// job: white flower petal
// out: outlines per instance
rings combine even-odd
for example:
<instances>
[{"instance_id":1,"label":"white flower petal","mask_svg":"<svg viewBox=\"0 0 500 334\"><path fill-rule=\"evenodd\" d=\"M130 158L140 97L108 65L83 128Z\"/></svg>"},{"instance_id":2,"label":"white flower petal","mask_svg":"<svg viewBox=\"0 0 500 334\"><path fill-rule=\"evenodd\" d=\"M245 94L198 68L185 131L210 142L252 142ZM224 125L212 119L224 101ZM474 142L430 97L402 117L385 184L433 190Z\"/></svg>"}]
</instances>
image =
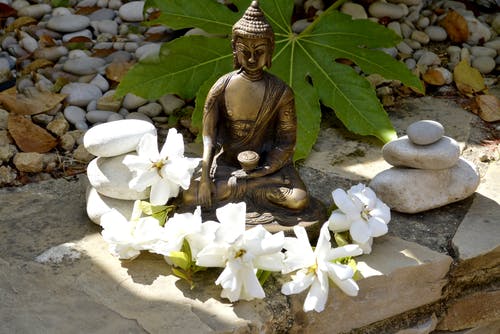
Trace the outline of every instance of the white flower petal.
<instances>
[{"instance_id":1,"label":"white flower petal","mask_svg":"<svg viewBox=\"0 0 500 334\"><path fill-rule=\"evenodd\" d=\"M161 178L158 173L156 169L150 169L140 173L138 173L138 175L130 180L129 185L130 188L135 190L138 191L143 191L148 187L157 183L160 182Z\"/></svg>"},{"instance_id":2,"label":"white flower petal","mask_svg":"<svg viewBox=\"0 0 500 334\"><path fill-rule=\"evenodd\" d=\"M162 179L158 182L153 184L151 188L150 199L150 203L153 205L164 205L169 199L178 195L179 191L179 187L166 179Z\"/></svg>"},{"instance_id":3,"label":"white flower petal","mask_svg":"<svg viewBox=\"0 0 500 334\"><path fill-rule=\"evenodd\" d=\"M300 293L308 288L312 284L315 279L315 274L307 273L307 269L298 271L295 275L292 276L292 281L285 283L282 287L281 292L286 295L296 294Z\"/></svg>"},{"instance_id":4,"label":"white flower petal","mask_svg":"<svg viewBox=\"0 0 500 334\"><path fill-rule=\"evenodd\" d=\"M341 258L348 257L357 256L362 254L362 251L358 245L350 244L348 245L347 245L331 249L327 258L328 262L329 261Z\"/></svg>"},{"instance_id":5,"label":"white flower petal","mask_svg":"<svg viewBox=\"0 0 500 334\"><path fill-rule=\"evenodd\" d=\"M142 172L147 170L152 166L152 162L149 159L135 155L129 155L131 154L127 155L123 158L122 163L130 170L137 173L138 172L142 173Z\"/></svg>"},{"instance_id":6,"label":"white flower petal","mask_svg":"<svg viewBox=\"0 0 500 334\"><path fill-rule=\"evenodd\" d=\"M332 194L334 201L338 208L348 216L354 216L359 215L361 209L360 205L357 205L359 204L353 201L353 200L344 190L340 189L337 189L332 192Z\"/></svg>"},{"instance_id":7,"label":"white flower petal","mask_svg":"<svg viewBox=\"0 0 500 334\"><path fill-rule=\"evenodd\" d=\"M149 133L146 133L141 139L138 145L137 150L138 155L147 159L154 162L158 161L160 157L158 150L158 148L157 137Z\"/></svg>"},{"instance_id":8,"label":"white flower petal","mask_svg":"<svg viewBox=\"0 0 500 334\"><path fill-rule=\"evenodd\" d=\"M330 238L330 233L328 227L328 222L324 223L320 230L320 234L318 238L317 244L314 252L316 257L316 258L321 260L326 258L328 255L329 251L331 248Z\"/></svg>"},{"instance_id":9,"label":"white flower petal","mask_svg":"<svg viewBox=\"0 0 500 334\"><path fill-rule=\"evenodd\" d=\"M371 231L367 223L361 220L357 220L352 223L350 230L350 233L353 240L360 243L364 243L368 241L368 240L371 236Z\"/></svg>"},{"instance_id":10,"label":"white flower petal","mask_svg":"<svg viewBox=\"0 0 500 334\"><path fill-rule=\"evenodd\" d=\"M200 266L209 267L224 267L227 259L227 246L222 244L212 243L204 248L198 253L197 258L196 264Z\"/></svg>"},{"instance_id":11,"label":"white flower petal","mask_svg":"<svg viewBox=\"0 0 500 334\"><path fill-rule=\"evenodd\" d=\"M372 250L373 238L370 238L367 242L363 243L359 243L355 242L361 249L363 252L363 254L370 254Z\"/></svg>"},{"instance_id":12,"label":"white flower petal","mask_svg":"<svg viewBox=\"0 0 500 334\"><path fill-rule=\"evenodd\" d=\"M379 200L378 199L375 208L374 208L370 211L370 215L373 216L377 217L383 220L386 224L390 222L391 216L390 209L386 204Z\"/></svg>"},{"instance_id":13,"label":"white flower petal","mask_svg":"<svg viewBox=\"0 0 500 334\"><path fill-rule=\"evenodd\" d=\"M350 296L357 296L357 295L359 291L359 287L355 281L352 278L344 280L340 280L335 277L330 277L335 284L346 294Z\"/></svg>"},{"instance_id":14,"label":"white flower petal","mask_svg":"<svg viewBox=\"0 0 500 334\"><path fill-rule=\"evenodd\" d=\"M329 223L329 229L333 232L341 232L349 230L350 226L351 226L351 222L346 215L339 210L334 210L331 214L328 221Z\"/></svg>"},{"instance_id":15,"label":"white flower petal","mask_svg":"<svg viewBox=\"0 0 500 334\"><path fill-rule=\"evenodd\" d=\"M321 312L324 310L328 296L329 289L328 278L322 276L327 276L323 274L319 276L313 282L304 302L303 310L306 312L313 310L317 312Z\"/></svg>"},{"instance_id":16,"label":"white flower petal","mask_svg":"<svg viewBox=\"0 0 500 334\"><path fill-rule=\"evenodd\" d=\"M386 224L381 218L376 217L372 217L368 220L368 224L371 230L371 236L374 237L378 237L383 235L387 233L388 232L388 228Z\"/></svg>"},{"instance_id":17,"label":"white flower petal","mask_svg":"<svg viewBox=\"0 0 500 334\"><path fill-rule=\"evenodd\" d=\"M260 269L270 271L281 271L283 268L283 264L284 254L280 252L276 252L276 253L265 255L260 256L256 257L253 261L254 267Z\"/></svg>"},{"instance_id":18,"label":"white flower petal","mask_svg":"<svg viewBox=\"0 0 500 334\"><path fill-rule=\"evenodd\" d=\"M353 269L349 266L336 263L327 263L328 271L328 275L331 279L334 276L341 280L344 280L352 277L354 273Z\"/></svg>"},{"instance_id":19,"label":"white flower petal","mask_svg":"<svg viewBox=\"0 0 500 334\"><path fill-rule=\"evenodd\" d=\"M241 299L250 300L256 298L261 299L265 297L265 293L256 276L254 272L251 268L246 267L241 269L239 275L243 282L243 290L241 295Z\"/></svg>"},{"instance_id":20,"label":"white flower petal","mask_svg":"<svg viewBox=\"0 0 500 334\"><path fill-rule=\"evenodd\" d=\"M216 233L216 240L220 241L223 240L226 242L233 242L245 232L245 227L246 205L244 201L239 203L230 203L216 210L216 215L221 225Z\"/></svg>"},{"instance_id":21,"label":"white flower petal","mask_svg":"<svg viewBox=\"0 0 500 334\"><path fill-rule=\"evenodd\" d=\"M180 157L183 157L184 153L184 143L183 139L182 134L178 133L175 128L170 128L164 145L162 148L160 155L162 157L172 159Z\"/></svg>"}]
</instances>

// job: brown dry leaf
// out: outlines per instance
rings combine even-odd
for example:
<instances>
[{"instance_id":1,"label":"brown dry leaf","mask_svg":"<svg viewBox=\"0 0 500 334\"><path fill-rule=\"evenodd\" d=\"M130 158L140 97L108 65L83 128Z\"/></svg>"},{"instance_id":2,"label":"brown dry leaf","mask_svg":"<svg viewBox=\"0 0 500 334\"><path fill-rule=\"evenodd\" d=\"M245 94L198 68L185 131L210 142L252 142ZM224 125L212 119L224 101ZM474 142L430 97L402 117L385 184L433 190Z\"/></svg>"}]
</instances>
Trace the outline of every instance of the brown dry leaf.
<instances>
[{"instance_id":1,"label":"brown dry leaf","mask_svg":"<svg viewBox=\"0 0 500 334\"><path fill-rule=\"evenodd\" d=\"M106 69L106 77L111 80L117 82L121 82L122 79L128 71L134 64L133 62L112 62Z\"/></svg>"},{"instance_id":2,"label":"brown dry leaf","mask_svg":"<svg viewBox=\"0 0 500 334\"><path fill-rule=\"evenodd\" d=\"M102 58L106 57L111 54L115 52L116 52L116 50L112 48L108 48L106 49L94 49L92 53L93 58L94 57L98 57Z\"/></svg>"},{"instance_id":3,"label":"brown dry leaf","mask_svg":"<svg viewBox=\"0 0 500 334\"><path fill-rule=\"evenodd\" d=\"M42 35L40 38L39 42L40 48L50 47L58 45L57 44L56 42L51 36L47 35Z\"/></svg>"},{"instance_id":4,"label":"brown dry leaf","mask_svg":"<svg viewBox=\"0 0 500 334\"><path fill-rule=\"evenodd\" d=\"M37 20L31 17L23 16L24 17L20 17L17 19L6 28L6 32L11 32L24 26L32 25L36 25L38 23Z\"/></svg>"},{"instance_id":5,"label":"brown dry leaf","mask_svg":"<svg viewBox=\"0 0 500 334\"><path fill-rule=\"evenodd\" d=\"M449 37L453 42L460 43L466 42L469 34L467 22L464 17L455 11L450 11L448 15L439 23L447 32Z\"/></svg>"},{"instance_id":6,"label":"brown dry leaf","mask_svg":"<svg viewBox=\"0 0 500 334\"><path fill-rule=\"evenodd\" d=\"M17 15L17 11L13 8L6 4L2 3L0 3L0 18L6 18Z\"/></svg>"},{"instance_id":7,"label":"brown dry leaf","mask_svg":"<svg viewBox=\"0 0 500 334\"><path fill-rule=\"evenodd\" d=\"M8 129L10 134L16 143L17 146L24 152L30 152L45 153L53 149L57 144L57 140L46 130L36 125L29 119L23 116L10 113L8 119Z\"/></svg>"},{"instance_id":8,"label":"brown dry leaf","mask_svg":"<svg viewBox=\"0 0 500 334\"><path fill-rule=\"evenodd\" d=\"M23 75L31 73L36 71L41 68L49 67L53 67L53 62L50 61L46 59L37 59L30 63L24 68L23 67L22 73Z\"/></svg>"},{"instance_id":9,"label":"brown dry leaf","mask_svg":"<svg viewBox=\"0 0 500 334\"><path fill-rule=\"evenodd\" d=\"M33 115L46 112L54 108L66 98L66 95L49 92L41 92L37 91L33 96L27 96L19 94L0 94L0 104L3 104L10 112L21 115Z\"/></svg>"},{"instance_id":10,"label":"brown dry leaf","mask_svg":"<svg viewBox=\"0 0 500 334\"><path fill-rule=\"evenodd\" d=\"M441 86L445 84L445 79L441 71L440 71L436 69L429 69L422 77L423 80L428 84L437 86Z\"/></svg>"},{"instance_id":11,"label":"brown dry leaf","mask_svg":"<svg viewBox=\"0 0 500 334\"><path fill-rule=\"evenodd\" d=\"M453 73L454 80L457 87L459 91L467 96L471 97L477 93L486 91L486 86L484 82L484 79L480 72L476 69L471 67L466 60L461 60L455 67Z\"/></svg>"},{"instance_id":12,"label":"brown dry leaf","mask_svg":"<svg viewBox=\"0 0 500 334\"><path fill-rule=\"evenodd\" d=\"M489 122L493 122L500 121L500 99L495 96L491 95L479 95L475 99L479 107L478 113L481 118L485 121Z\"/></svg>"},{"instance_id":13,"label":"brown dry leaf","mask_svg":"<svg viewBox=\"0 0 500 334\"><path fill-rule=\"evenodd\" d=\"M75 14L82 15L89 15L98 10L101 9L100 7L96 6L93 6L89 7L82 7L78 8Z\"/></svg>"}]
</instances>

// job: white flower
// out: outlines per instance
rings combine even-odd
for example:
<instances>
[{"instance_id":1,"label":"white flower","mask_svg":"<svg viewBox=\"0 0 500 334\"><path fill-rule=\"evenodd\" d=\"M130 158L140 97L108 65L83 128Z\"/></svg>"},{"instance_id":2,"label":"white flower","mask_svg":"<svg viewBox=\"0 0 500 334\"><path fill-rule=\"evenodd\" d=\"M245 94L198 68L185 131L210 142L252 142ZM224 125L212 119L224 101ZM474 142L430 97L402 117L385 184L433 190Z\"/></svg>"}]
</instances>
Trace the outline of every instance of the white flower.
<instances>
[{"instance_id":1,"label":"white flower","mask_svg":"<svg viewBox=\"0 0 500 334\"><path fill-rule=\"evenodd\" d=\"M219 225L217 222L209 221L202 224L201 210L198 206L193 213L176 214L171 218L167 220L156 242L150 246L149 251L169 257L171 251L180 251L184 241L186 239L190 245L193 261L199 251L215 239L215 232Z\"/></svg>"},{"instance_id":2,"label":"white flower","mask_svg":"<svg viewBox=\"0 0 500 334\"><path fill-rule=\"evenodd\" d=\"M164 146L159 153L158 150L157 138L151 134L147 134L142 137L138 145L137 150L138 155L129 155L124 158L123 162L130 170L134 172L134 177L129 183L130 188L138 191L142 191L151 185L150 202L153 205L164 205L169 199L178 195L180 187L184 189L188 189L192 175L200 160L196 158L190 158L184 157L184 146L182 134L177 133L176 129L173 128L169 130Z\"/></svg>"},{"instance_id":3,"label":"white flower","mask_svg":"<svg viewBox=\"0 0 500 334\"><path fill-rule=\"evenodd\" d=\"M292 281L285 283L282 287L281 293L287 295L300 293L310 287L309 291L306 297L303 308L305 312L313 310L320 312L324 310L328 296L330 279L345 293L350 296L356 296L360 288L352 278L354 272L352 268L346 265L333 262L337 259L345 257L360 255L363 251L356 245L348 245L331 249L330 236L328 229L328 222L322 226L316 248L313 250L311 246L306 232L304 228L300 226L295 226L294 229L297 238L286 238L284 248L287 250L285 254L283 273L289 273L299 269L292 277Z\"/></svg>"},{"instance_id":4,"label":"white flower","mask_svg":"<svg viewBox=\"0 0 500 334\"><path fill-rule=\"evenodd\" d=\"M121 259L132 259L138 256L141 250L145 250L149 249L151 245L155 243L161 233L162 229L157 220L151 217L141 217L141 211L139 207L139 201L135 201L134 208L130 221L127 219L115 209L112 210L101 217L102 234L103 238L109 245L110 252Z\"/></svg>"},{"instance_id":5,"label":"white flower","mask_svg":"<svg viewBox=\"0 0 500 334\"><path fill-rule=\"evenodd\" d=\"M329 228L334 232L340 232L349 230L352 239L355 243L360 245L364 250L371 251L371 246L372 238L386 234L388 230L387 225L390 220L390 210L388 206L378 199L372 189L361 184L359 184L350 188L347 193L341 189L336 189L332 194L334 201L338 208L337 210L333 211L329 219Z\"/></svg>"},{"instance_id":6,"label":"white flower","mask_svg":"<svg viewBox=\"0 0 500 334\"><path fill-rule=\"evenodd\" d=\"M284 241L284 233L271 234L260 225L245 231L245 224L246 204L242 202L237 204L231 203L215 211L220 224L215 235L215 240L198 253L197 265L208 267L225 267L215 283L222 286L223 290L221 296L233 302L240 299L249 300L256 298L264 298L265 294L256 276L257 269L272 271L281 271L283 256L281 252Z\"/></svg>"}]
</instances>

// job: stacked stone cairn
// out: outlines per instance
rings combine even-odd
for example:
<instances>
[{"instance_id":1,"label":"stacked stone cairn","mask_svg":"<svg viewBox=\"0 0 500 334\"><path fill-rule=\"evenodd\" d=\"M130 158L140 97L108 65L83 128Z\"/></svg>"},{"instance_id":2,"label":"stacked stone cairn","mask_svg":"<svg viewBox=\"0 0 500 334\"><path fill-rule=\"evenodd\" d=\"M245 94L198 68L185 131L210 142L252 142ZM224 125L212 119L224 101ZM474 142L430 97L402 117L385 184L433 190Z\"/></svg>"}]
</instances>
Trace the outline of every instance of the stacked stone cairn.
<instances>
[{"instance_id":1,"label":"stacked stone cairn","mask_svg":"<svg viewBox=\"0 0 500 334\"><path fill-rule=\"evenodd\" d=\"M84 137L84 147L92 154L97 157L88 164L87 173L90 185L87 190L87 214L94 223L99 224L101 216L113 209L117 210L128 219L131 215L135 200L146 200L149 196L150 189L140 192L134 190L129 187L129 183L133 176L132 172L123 164L123 160L126 155L137 155L136 150L140 140L146 133L157 135L155 126L148 122L140 120L122 120L98 125L87 131Z\"/></svg>"},{"instance_id":2,"label":"stacked stone cairn","mask_svg":"<svg viewBox=\"0 0 500 334\"><path fill-rule=\"evenodd\" d=\"M473 194L479 185L480 178L476 168L473 164L460 157L460 148L457 142L453 139L444 135L444 128L440 123L430 120L423 120L411 124L407 129L407 135L387 143L382 149L383 157L393 167L376 175L369 185L384 202L393 210L405 213L416 213L440 207L466 198Z\"/></svg>"}]
</instances>

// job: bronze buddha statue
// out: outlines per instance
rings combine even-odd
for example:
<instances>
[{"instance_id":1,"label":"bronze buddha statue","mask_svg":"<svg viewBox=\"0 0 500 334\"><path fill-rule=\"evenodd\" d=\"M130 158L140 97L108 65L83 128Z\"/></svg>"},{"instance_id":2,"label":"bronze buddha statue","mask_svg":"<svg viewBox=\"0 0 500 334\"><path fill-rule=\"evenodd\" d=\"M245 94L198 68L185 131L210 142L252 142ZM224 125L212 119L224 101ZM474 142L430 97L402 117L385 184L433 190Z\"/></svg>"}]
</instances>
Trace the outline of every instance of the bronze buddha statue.
<instances>
[{"instance_id":1,"label":"bronze buddha statue","mask_svg":"<svg viewBox=\"0 0 500 334\"><path fill-rule=\"evenodd\" d=\"M245 201L259 211L267 210L272 212L276 209L293 215L307 208L309 204L309 196L305 186L294 167L293 158L296 141L297 123L293 93L291 88L281 80L263 69L270 68L274 44L274 33L259 7L258 1L253 1L240 20L233 26L232 35L233 60L235 70L219 78L209 91L204 108L202 137L203 141L203 156L200 182L193 181L190 189L185 192L183 200L185 204L200 205L205 209L231 202ZM238 156L242 159L248 158L258 165L253 169L238 160Z\"/></svg>"}]
</instances>

